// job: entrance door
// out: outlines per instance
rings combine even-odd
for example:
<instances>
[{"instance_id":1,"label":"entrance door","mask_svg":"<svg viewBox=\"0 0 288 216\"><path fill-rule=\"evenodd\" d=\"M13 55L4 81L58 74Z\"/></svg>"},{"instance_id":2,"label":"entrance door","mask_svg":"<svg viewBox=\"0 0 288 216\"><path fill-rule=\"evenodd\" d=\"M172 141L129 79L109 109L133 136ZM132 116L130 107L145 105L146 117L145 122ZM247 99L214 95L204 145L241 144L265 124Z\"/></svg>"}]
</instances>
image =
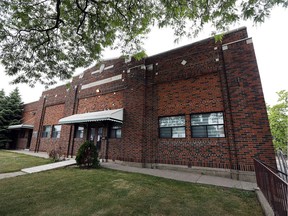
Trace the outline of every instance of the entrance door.
<instances>
[{"instance_id":1,"label":"entrance door","mask_svg":"<svg viewBox=\"0 0 288 216\"><path fill-rule=\"evenodd\" d=\"M96 128L95 127L91 127L89 133L89 140L95 143L96 133Z\"/></svg>"},{"instance_id":2,"label":"entrance door","mask_svg":"<svg viewBox=\"0 0 288 216\"><path fill-rule=\"evenodd\" d=\"M97 136L97 140L96 145L98 152L100 152L101 146L101 142L103 134L103 129L101 126L99 129L98 127Z\"/></svg>"},{"instance_id":3,"label":"entrance door","mask_svg":"<svg viewBox=\"0 0 288 216\"><path fill-rule=\"evenodd\" d=\"M28 133L28 137L27 142L26 149L29 149L30 148L31 140L33 132L33 130L28 130L27 133Z\"/></svg>"}]
</instances>

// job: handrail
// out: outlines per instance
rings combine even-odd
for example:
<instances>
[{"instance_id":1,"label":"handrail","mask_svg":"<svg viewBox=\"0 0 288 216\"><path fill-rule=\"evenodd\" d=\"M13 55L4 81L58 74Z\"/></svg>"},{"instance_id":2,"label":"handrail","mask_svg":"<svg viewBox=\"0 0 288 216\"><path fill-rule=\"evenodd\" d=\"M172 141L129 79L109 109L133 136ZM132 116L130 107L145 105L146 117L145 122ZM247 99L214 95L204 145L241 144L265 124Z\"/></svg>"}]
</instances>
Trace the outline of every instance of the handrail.
<instances>
[{"instance_id":1,"label":"handrail","mask_svg":"<svg viewBox=\"0 0 288 216\"><path fill-rule=\"evenodd\" d=\"M270 169L270 166L264 165L266 164L256 158L252 158L254 159L254 163L257 183L258 186L271 206L276 216L287 216L288 208L287 198L288 190L288 183L283 180L279 175Z\"/></svg>"},{"instance_id":2,"label":"handrail","mask_svg":"<svg viewBox=\"0 0 288 216\"><path fill-rule=\"evenodd\" d=\"M258 159L257 158L253 158L253 159L258 161L258 162L271 169L274 171L276 171L276 173L280 173L286 176L288 176L287 174L271 166L267 164L262 161L261 161Z\"/></svg>"}]
</instances>

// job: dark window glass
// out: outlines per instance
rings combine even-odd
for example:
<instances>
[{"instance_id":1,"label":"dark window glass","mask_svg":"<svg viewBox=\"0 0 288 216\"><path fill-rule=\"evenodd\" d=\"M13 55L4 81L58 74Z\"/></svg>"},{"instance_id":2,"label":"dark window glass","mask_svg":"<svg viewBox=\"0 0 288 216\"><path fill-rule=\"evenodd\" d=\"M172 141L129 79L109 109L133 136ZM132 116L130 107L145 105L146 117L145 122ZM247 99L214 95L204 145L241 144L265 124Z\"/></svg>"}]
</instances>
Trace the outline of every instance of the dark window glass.
<instances>
[{"instance_id":1,"label":"dark window glass","mask_svg":"<svg viewBox=\"0 0 288 216\"><path fill-rule=\"evenodd\" d=\"M193 114L191 116L191 123L192 137L196 138L205 137L225 137L223 113L218 112L220 113L213 113Z\"/></svg>"},{"instance_id":2,"label":"dark window glass","mask_svg":"<svg viewBox=\"0 0 288 216\"><path fill-rule=\"evenodd\" d=\"M50 138L51 136L51 126L43 126L42 137L45 138Z\"/></svg>"},{"instance_id":3,"label":"dark window glass","mask_svg":"<svg viewBox=\"0 0 288 216\"><path fill-rule=\"evenodd\" d=\"M159 134L160 138L185 138L185 116L172 116L170 117L163 117L159 118Z\"/></svg>"},{"instance_id":4,"label":"dark window glass","mask_svg":"<svg viewBox=\"0 0 288 216\"><path fill-rule=\"evenodd\" d=\"M197 137L195 138L202 137L207 137L207 133L206 126L192 126L192 137Z\"/></svg>"},{"instance_id":5,"label":"dark window glass","mask_svg":"<svg viewBox=\"0 0 288 216\"><path fill-rule=\"evenodd\" d=\"M160 128L160 137L163 138L171 138L172 136L172 132L171 128Z\"/></svg>"},{"instance_id":6,"label":"dark window glass","mask_svg":"<svg viewBox=\"0 0 288 216\"><path fill-rule=\"evenodd\" d=\"M61 130L61 125L54 125L52 131L52 138L60 138Z\"/></svg>"},{"instance_id":7,"label":"dark window glass","mask_svg":"<svg viewBox=\"0 0 288 216\"><path fill-rule=\"evenodd\" d=\"M120 124L115 123L110 129L110 138L121 138L122 136L122 125Z\"/></svg>"},{"instance_id":8,"label":"dark window glass","mask_svg":"<svg viewBox=\"0 0 288 216\"><path fill-rule=\"evenodd\" d=\"M82 126L77 126L76 129L75 134L75 138L83 138L84 136L84 127Z\"/></svg>"}]
</instances>

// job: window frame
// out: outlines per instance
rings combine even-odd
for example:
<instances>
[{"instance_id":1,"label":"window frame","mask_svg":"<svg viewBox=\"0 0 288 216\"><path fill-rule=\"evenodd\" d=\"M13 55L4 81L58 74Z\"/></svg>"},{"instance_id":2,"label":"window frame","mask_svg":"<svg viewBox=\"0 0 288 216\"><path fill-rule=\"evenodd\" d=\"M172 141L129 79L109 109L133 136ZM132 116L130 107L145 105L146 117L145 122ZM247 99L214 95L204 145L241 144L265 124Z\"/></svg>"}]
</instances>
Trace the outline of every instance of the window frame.
<instances>
[{"instance_id":1,"label":"window frame","mask_svg":"<svg viewBox=\"0 0 288 216\"><path fill-rule=\"evenodd\" d=\"M186 137L186 115L184 114L180 114L178 115L161 116L158 117L158 137L162 139L185 139ZM160 119L163 118L168 118L170 117L184 117L184 125L182 126L178 126L162 127L160 125ZM184 137L173 137L173 128L177 129L178 128L184 128ZM161 128L170 129L170 135L172 136L166 137L161 136Z\"/></svg>"},{"instance_id":2,"label":"window frame","mask_svg":"<svg viewBox=\"0 0 288 216\"><path fill-rule=\"evenodd\" d=\"M85 130L85 126L83 125L76 125L75 128L74 138L83 139L84 137ZM83 128L83 130L80 130L79 131L79 127ZM80 131L79 135L80 133L80 136L79 137L77 132ZM80 132L82 131L82 133ZM82 137L81 135L82 134Z\"/></svg>"},{"instance_id":3,"label":"window frame","mask_svg":"<svg viewBox=\"0 0 288 216\"><path fill-rule=\"evenodd\" d=\"M224 112L218 111L216 112L210 112L198 113L194 113L190 114L190 121L191 137L194 138L224 138L226 137L225 128L225 123L224 118L225 120ZM201 125L192 125L192 117L193 115L210 114L215 114L213 113L217 114L218 113L222 113L222 116L223 124L218 124L220 123L214 124L209 124L209 123ZM209 126L223 126L223 135L225 136L209 136L208 130ZM193 136L193 128L197 128L198 127L205 127L205 136Z\"/></svg>"},{"instance_id":4,"label":"window frame","mask_svg":"<svg viewBox=\"0 0 288 216\"><path fill-rule=\"evenodd\" d=\"M109 138L115 139L119 139L122 138L122 124L118 123L115 123L111 125L109 129ZM117 136L117 131L120 131L120 137L119 134ZM114 127L116 128L113 128Z\"/></svg>"},{"instance_id":5,"label":"window frame","mask_svg":"<svg viewBox=\"0 0 288 216\"><path fill-rule=\"evenodd\" d=\"M52 129L51 131L52 127L51 125L43 125L42 130L42 134L41 138L51 138L51 133ZM47 133L46 128L49 128L49 130ZM45 132L45 137L44 135Z\"/></svg>"},{"instance_id":6,"label":"window frame","mask_svg":"<svg viewBox=\"0 0 288 216\"><path fill-rule=\"evenodd\" d=\"M62 125L53 125L52 129L51 138L58 139L60 138L61 134ZM55 131L55 129L57 126L61 128L60 129L59 131ZM56 136L54 136L54 133L56 133Z\"/></svg>"}]
</instances>

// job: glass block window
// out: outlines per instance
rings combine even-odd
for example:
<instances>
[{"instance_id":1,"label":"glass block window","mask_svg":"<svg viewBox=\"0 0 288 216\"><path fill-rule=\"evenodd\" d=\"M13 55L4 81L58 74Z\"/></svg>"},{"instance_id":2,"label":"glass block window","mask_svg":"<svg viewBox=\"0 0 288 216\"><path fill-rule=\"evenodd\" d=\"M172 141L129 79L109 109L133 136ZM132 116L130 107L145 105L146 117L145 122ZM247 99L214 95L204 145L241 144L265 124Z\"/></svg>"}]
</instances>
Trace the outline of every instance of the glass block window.
<instances>
[{"instance_id":1,"label":"glass block window","mask_svg":"<svg viewBox=\"0 0 288 216\"><path fill-rule=\"evenodd\" d=\"M121 138L122 136L122 125L120 124L115 123L110 129L110 138Z\"/></svg>"},{"instance_id":2,"label":"glass block window","mask_svg":"<svg viewBox=\"0 0 288 216\"><path fill-rule=\"evenodd\" d=\"M225 137L224 126L223 114L222 112L218 112L216 113L212 113L192 114L191 117L191 125L192 137L196 138L209 137Z\"/></svg>"},{"instance_id":3,"label":"glass block window","mask_svg":"<svg viewBox=\"0 0 288 216\"><path fill-rule=\"evenodd\" d=\"M159 120L159 134L160 138L185 138L185 116L172 116L170 117L160 117Z\"/></svg>"},{"instance_id":4,"label":"glass block window","mask_svg":"<svg viewBox=\"0 0 288 216\"><path fill-rule=\"evenodd\" d=\"M60 138L61 130L61 125L54 125L52 131L52 138Z\"/></svg>"},{"instance_id":5,"label":"glass block window","mask_svg":"<svg viewBox=\"0 0 288 216\"><path fill-rule=\"evenodd\" d=\"M76 126L75 133L75 138L83 138L84 136L84 126Z\"/></svg>"},{"instance_id":6,"label":"glass block window","mask_svg":"<svg viewBox=\"0 0 288 216\"><path fill-rule=\"evenodd\" d=\"M43 138L50 138L51 136L51 126L45 125L47 126L43 126L42 135Z\"/></svg>"}]
</instances>

